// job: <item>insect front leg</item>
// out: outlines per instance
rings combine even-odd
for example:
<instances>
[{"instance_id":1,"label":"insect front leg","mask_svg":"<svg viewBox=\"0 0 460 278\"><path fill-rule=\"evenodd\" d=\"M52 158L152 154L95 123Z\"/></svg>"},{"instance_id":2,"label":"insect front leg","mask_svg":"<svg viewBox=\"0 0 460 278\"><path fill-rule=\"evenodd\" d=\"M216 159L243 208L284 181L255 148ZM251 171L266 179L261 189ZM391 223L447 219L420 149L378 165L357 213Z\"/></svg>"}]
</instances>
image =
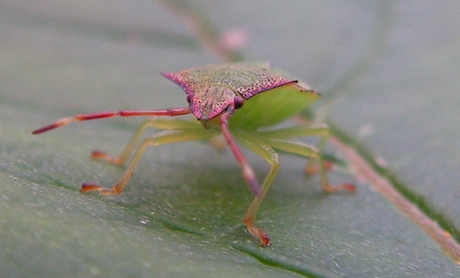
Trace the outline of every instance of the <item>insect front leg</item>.
<instances>
[{"instance_id":1,"label":"insect front leg","mask_svg":"<svg viewBox=\"0 0 460 278\"><path fill-rule=\"evenodd\" d=\"M254 193L256 195L260 196L261 194L260 186L258 182L255 174L252 167L248 162L246 158L237 144L229 128L228 121L232 114L232 108L230 110L224 113L221 117L221 126L222 132L228 144L236 159L242 168L244 178Z\"/></svg>"},{"instance_id":2,"label":"insect front leg","mask_svg":"<svg viewBox=\"0 0 460 278\"><path fill-rule=\"evenodd\" d=\"M139 145L134 153L132 158L120 181L111 188L107 188L97 184L91 183L84 183L81 188L80 192L97 191L104 195L120 194L124 189L135 169L147 146L155 146L173 143L206 139L213 135L213 133L204 131L201 129L194 129L192 130L166 130L156 133L151 137L146 139Z\"/></svg>"}]
</instances>

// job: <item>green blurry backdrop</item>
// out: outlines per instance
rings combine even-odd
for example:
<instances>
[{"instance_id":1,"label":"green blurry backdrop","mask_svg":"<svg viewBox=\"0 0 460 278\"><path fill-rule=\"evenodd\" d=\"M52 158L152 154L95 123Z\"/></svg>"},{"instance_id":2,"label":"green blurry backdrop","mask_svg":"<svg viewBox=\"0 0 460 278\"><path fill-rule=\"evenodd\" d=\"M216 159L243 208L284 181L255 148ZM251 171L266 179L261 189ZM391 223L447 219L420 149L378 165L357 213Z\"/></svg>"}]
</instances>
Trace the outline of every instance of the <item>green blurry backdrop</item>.
<instances>
[{"instance_id":1,"label":"green blurry backdrop","mask_svg":"<svg viewBox=\"0 0 460 278\"><path fill-rule=\"evenodd\" d=\"M460 267L419 227L411 221L369 184L361 181L348 172L334 171L330 173L333 182L356 182L359 193L329 195L321 192L316 178L308 179L303 175L304 159L283 155L281 170L259 213L259 224L272 236L273 246L264 250L245 232L242 217L253 196L240 176L240 168L228 150L221 154L205 143L195 142L152 148L147 151L123 195L110 197L78 193L81 182L95 182L110 186L122 175L124 169L89 160L89 154L94 148L119 153L143 119L115 119L81 123L38 136L31 136L29 131L65 116L99 111L125 109L159 109L186 105L183 91L158 73L219 62L220 58L204 48L183 16L160 2L139 0L131 1L14 1L4 0L0 4L0 268L4 277L378 277L460 277ZM427 210L441 217L453 231L460 228L460 170L460 96L458 92L460 71L460 4L449 1L195 1L186 2L215 27L226 33L247 33L248 42L241 52L247 59L267 61L306 81L325 96L314 108L319 120L328 121L352 138L355 147L368 150L415 199L422 197ZM260 175L269 169L266 163L255 155L247 155ZM329 152L343 159L341 154L329 148Z\"/></svg>"}]
</instances>

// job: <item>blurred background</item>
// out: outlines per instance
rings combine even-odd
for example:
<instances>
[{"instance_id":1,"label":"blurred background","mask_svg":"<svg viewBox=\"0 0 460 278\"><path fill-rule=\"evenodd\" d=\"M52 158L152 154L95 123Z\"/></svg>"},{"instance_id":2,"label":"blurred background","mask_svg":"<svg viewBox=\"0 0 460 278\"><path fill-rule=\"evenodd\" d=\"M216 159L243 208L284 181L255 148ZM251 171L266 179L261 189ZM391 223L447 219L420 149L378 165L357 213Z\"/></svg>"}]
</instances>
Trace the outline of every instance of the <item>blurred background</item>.
<instances>
[{"instance_id":1,"label":"blurred background","mask_svg":"<svg viewBox=\"0 0 460 278\"><path fill-rule=\"evenodd\" d=\"M346 166L329 173L333 182L355 182L358 194L327 195L321 192L316 178L306 178L303 172L305 159L281 155L281 170L259 212L259 223L272 237L273 247L262 249L245 231L242 218L253 197L241 177L239 166L228 150L220 153L202 141L152 148L147 151L124 193L118 196L79 195L81 182L95 182L110 186L122 175L124 169L89 160L92 149L120 153L143 119L115 119L81 123L38 136L30 136L31 130L61 118L76 114L125 109L157 109L186 106L184 92L159 74L207 64L233 60L267 61L301 79L323 94L323 99L312 107L316 122L328 122L335 137L363 155L367 163L409 201L456 239L460 239L459 128L460 21L457 4L450 1L349 1L345 2L323 1L107 1L13 1L3 0L0 4L0 246L0 268L5 277L75 276L98 277L236 277L460 277L459 265L420 227L403 214L368 182L353 174L353 160L329 145L327 151L345 162ZM262 178L269 166L254 154L247 155Z\"/></svg>"}]
</instances>

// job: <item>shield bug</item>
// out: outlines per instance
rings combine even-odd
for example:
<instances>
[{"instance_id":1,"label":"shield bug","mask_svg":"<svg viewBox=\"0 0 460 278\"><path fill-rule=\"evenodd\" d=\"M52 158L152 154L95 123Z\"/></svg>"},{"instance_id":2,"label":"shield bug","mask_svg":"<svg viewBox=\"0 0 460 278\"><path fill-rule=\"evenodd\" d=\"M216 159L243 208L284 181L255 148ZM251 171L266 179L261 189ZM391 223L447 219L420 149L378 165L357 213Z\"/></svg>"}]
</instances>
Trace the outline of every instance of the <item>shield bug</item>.
<instances>
[{"instance_id":1,"label":"shield bug","mask_svg":"<svg viewBox=\"0 0 460 278\"><path fill-rule=\"evenodd\" d=\"M244 221L250 233L260 240L263 246L270 246L270 239L264 231L255 225L257 211L276 175L280 165L277 150L312 158L317 161L323 191L334 192L340 190L355 191L354 185L348 184L331 186L328 181L321 150L329 135L329 130L326 126L314 127L303 125L278 129L266 129L293 116L319 98L318 94L306 85L267 64L233 63L232 64L212 65L189 69L173 73L162 73L163 76L180 86L186 92L187 107L159 110L104 112L79 115L62 119L33 131L32 134L39 134L74 122L114 117L145 116L156 116L142 124L120 156L112 156L100 151L94 151L91 156L96 159L102 160L115 164L123 164L130 158L127 168L119 182L110 189L94 183L83 183L80 192L97 191L104 195L120 194L129 180L146 147L179 142L207 139L211 139L222 134L242 169L242 175L256 197L245 214ZM270 164L271 168L262 184L258 182L253 169L240 149L240 145L258 154ZM321 136L318 149L289 139L292 137ZM161 130L141 142L140 138L149 126ZM192 113L199 122L178 118L164 119L159 116L175 117Z\"/></svg>"}]
</instances>

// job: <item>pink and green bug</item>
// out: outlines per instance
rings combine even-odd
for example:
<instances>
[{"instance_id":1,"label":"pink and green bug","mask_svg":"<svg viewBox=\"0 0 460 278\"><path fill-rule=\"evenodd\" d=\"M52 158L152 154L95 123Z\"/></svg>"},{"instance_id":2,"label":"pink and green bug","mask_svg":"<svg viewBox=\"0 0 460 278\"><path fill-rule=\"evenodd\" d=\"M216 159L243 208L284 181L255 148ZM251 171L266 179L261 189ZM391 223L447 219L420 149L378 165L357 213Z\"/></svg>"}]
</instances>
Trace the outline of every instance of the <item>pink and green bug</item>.
<instances>
[{"instance_id":1,"label":"pink and green bug","mask_svg":"<svg viewBox=\"0 0 460 278\"><path fill-rule=\"evenodd\" d=\"M318 94L307 86L277 69L271 68L268 64L234 63L232 64L212 65L189 69L173 73L162 73L163 76L180 86L186 92L187 107L160 110L104 112L79 115L62 119L33 131L32 134L39 134L74 122L113 117L144 116L157 116L147 120L140 127L120 156L112 156L100 151L94 151L91 156L96 159L102 160L115 164L123 164L128 161L126 170L118 183L111 188L92 183L84 183L81 188L81 192L98 191L103 195L120 194L128 182L146 147L181 142L208 139L212 139L222 134L242 169L242 175L256 197L244 216L244 222L251 234L260 239L262 246L270 246L270 238L263 230L255 225L257 211L280 167L279 157L275 150L301 155L316 160L323 191L334 192L342 189L350 191L356 190L352 184L333 186L329 184L321 151L329 135L329 130L326 126L314 127L303 125L278 129L269 129L274 125L290 118L319 98ZM271 167L263 183L259 183L253 170L242 151L240 145L256 153L268 162ZM321 136L318 148L290 140L295 137L313 136ZM149 126L161 130L141 142L140 138ZM199 121L173 117L192 114ZM158 118L167 115L170 119Z\"/></svg>"}]
</instances>

